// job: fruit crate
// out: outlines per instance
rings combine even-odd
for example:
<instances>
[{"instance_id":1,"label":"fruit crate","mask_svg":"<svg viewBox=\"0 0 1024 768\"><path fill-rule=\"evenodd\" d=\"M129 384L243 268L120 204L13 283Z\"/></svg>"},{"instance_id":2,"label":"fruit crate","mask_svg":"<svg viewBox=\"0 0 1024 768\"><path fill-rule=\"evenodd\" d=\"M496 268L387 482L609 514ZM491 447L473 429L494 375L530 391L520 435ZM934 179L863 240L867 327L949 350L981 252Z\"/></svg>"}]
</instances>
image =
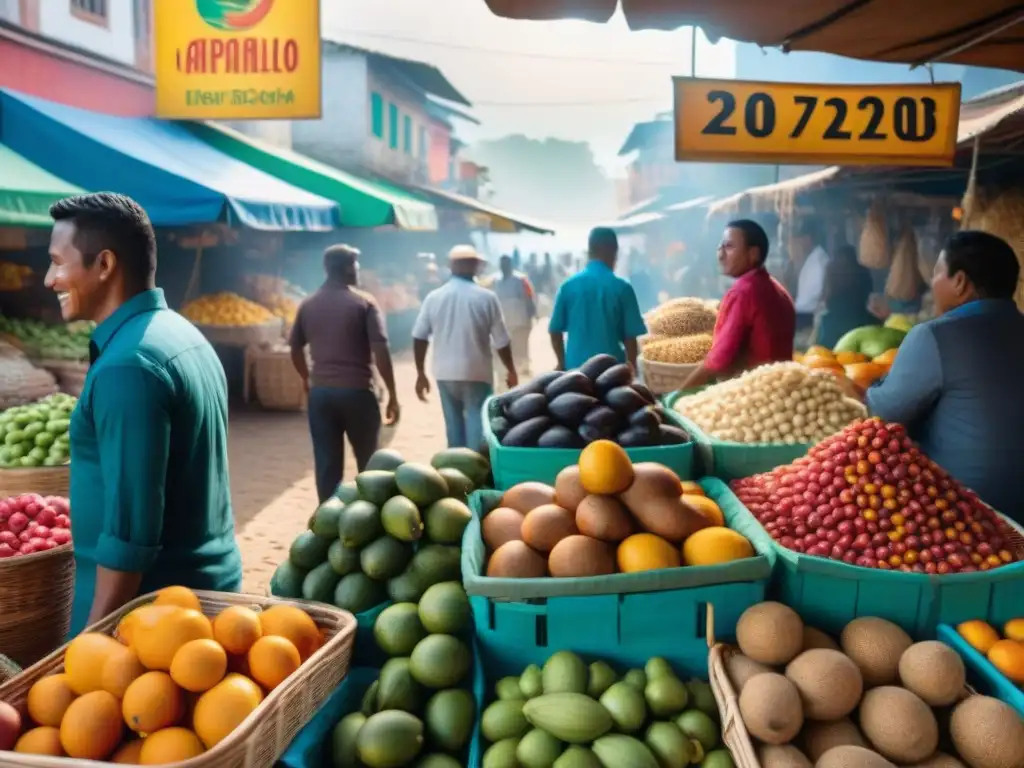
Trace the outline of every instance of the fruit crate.
<instances>
[{"instance_id":1,"label":"fruit crate","mask_svg":"<svg viewBox=\"0 0 1024 768\"><path fill-rule=\"evenodd\" d=\"M714 635L732 637L738 618L746 608L764 600L776 556L759 524L728 488L718 479L706 478L700 481L708 496L721 506L727 525L749 537L758 554L753 558L713 566L689 567L588 578L498 579L485 577L486 551L481 532L481 519L501 498L497 491L477 491L469 502L475 514L464 535L462 558L463 582L470 600L478 640L486 641L486 648L544 655L563 647L603 657L630 654L665 655L667 647L675 650L668 660L683 663L698 657L706 672L706 605L714 603Z\"/></svg>"},{"instance_id":2,"label":"fruit crate","mask_svg":"<svg viewBox=\"0 0 1024 768\"><path fill-rule=\"evenodd\" d=\"M1024 690L1017 686L998 670L985 656L975 649L949 624L940 624L937 630L938 639L955 649L964 661L967 668L969 680L978 690L985 692L1003 701L1012 707L1024 718Z\"/></svg>"},{"instance_id":3,"label":"fruit crate","mask_svg":"<svg viewBox=\"0 0 1024 768\"><path fill-rule=\"evenodd\" d=\"M552 484L560 470L577 462L582 449L568 449L502 446L490 428L490 419L496 416L498 405L493 396L487 400L483 407L483 429L489 452L495 489L506 490L521 482L536 481ZM696 440L694 435L692 441L684 444L631 448L625 450L633 463L648 462L659 463L673 470L684 480L694 479L698 476L695 470ZM669 412L675 426L684 426L674 413Z\"/></svg>"}]
</instances>

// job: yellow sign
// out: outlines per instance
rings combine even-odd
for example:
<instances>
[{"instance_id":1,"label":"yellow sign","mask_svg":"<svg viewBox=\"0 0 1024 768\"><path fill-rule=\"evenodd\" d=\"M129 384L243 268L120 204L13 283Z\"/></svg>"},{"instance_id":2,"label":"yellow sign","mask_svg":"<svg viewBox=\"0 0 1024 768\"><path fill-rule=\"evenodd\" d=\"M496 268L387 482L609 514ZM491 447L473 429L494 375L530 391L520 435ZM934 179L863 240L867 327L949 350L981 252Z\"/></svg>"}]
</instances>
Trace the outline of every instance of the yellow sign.
<instances>
[{"instance_id":1,"label":"yellow sign","mask_svg":"<svg viewBox=\"0 0 1024 768\"><path fill-rule=\"evenodd\" d=\"M956 144L960 103L960 84L858 85L800 84L700 79L674 77L675 151L676 160L788 164L952 166Z\"/></svg>"},{"instance_id":2,"label":"yellow sign","mask_svg":"<svg viewBox=\"0 0 1024 768\"><path fill-rule=\"evenodd\" d=\"M223 119L238 120L319 118L321 114L321 57L319 0L156 0L153 19L157 116L168 119Z\"/></svg>"}]
</instances>

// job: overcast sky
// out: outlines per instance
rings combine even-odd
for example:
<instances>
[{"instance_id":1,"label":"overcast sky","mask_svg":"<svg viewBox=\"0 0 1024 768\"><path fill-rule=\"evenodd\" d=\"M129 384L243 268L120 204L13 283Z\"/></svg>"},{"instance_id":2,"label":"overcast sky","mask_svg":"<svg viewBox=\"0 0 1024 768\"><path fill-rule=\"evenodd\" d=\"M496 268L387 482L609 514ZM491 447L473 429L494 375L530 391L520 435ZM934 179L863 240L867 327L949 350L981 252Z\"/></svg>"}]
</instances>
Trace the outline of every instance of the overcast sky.
<instances>
[{"instance_id":1,"label":"overcast sky","mask_svg":"<svg viewBox=\"0 0 1024 768\"><path fill-rule=\"evenodd\" d=\"M614 156L633 124L671 108L671 76L690 74L690 29L673 32L630 32L619 15L607 26L570 21L552 22L509 21L492 15L483 0L323 0L324 37L435 64L475 106L475 114L483 123L480 129L460 125L460 133L467 138L491 138L519 132L535 138L553 137L590 141L599 161L611 171L621 166ZM734 44L726 41L714 47L698 34L697 75L731 78L735 73Z\"/></svg>"}]
</instances>

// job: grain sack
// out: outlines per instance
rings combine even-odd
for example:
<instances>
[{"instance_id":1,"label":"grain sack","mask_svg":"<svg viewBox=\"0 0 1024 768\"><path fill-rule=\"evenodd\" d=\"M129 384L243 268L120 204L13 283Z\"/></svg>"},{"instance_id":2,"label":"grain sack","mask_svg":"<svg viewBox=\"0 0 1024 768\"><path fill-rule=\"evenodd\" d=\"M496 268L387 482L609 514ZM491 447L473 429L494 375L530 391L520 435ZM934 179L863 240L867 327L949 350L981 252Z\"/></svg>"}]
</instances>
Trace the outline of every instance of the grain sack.
<instances>
[{"instance_id":1,"label":"grain sack","mask_svg":"<svg viewBox=\"0 0 1024 768\"><path fill-rule=\"evenodd\" d=\"M686 297L671 300L657 307L644 316L649 333L656 336L667 336L674 337L713 332L717 318L717 312L709 307L703 299Z\"/></svg>"},{"instance_id":2,"label":"grain sack","mask_svg":"<svg viewBox=\"0 0 1024 768\"><path fill-rule=\"evenodd\" d=\"M643 359L655 362L678 364L694 364L702 362L712 347L712 336L708 334L697 334L689 336L661 338L647 343L643 346L642 353Z\"/></svg>"},{"instance_id":3,"label":"grain sack","mask_svg":"<svg viewBox=\"0 0 1024 768\"><path fill-rule=\"evenodd\" d=\"M919 295L920 281L917 238L912 226L907 223L903 227L893 255L892 264L886 281L885 292L887 296L902 301L912 301Z\"/></svg>"},{"instance_id":4,"label":"grain sack","mask_svg":"<svg viewBox=\"0 0 1024 768\"><path fill-rule=\"evenodd\" d=\"M876 199L872 204L869 210L859 239L858 260L861 265L870 269L887 269L890 265L890 259L888 227L884 208L880 199Z\"/></svg>"}]
</instances>

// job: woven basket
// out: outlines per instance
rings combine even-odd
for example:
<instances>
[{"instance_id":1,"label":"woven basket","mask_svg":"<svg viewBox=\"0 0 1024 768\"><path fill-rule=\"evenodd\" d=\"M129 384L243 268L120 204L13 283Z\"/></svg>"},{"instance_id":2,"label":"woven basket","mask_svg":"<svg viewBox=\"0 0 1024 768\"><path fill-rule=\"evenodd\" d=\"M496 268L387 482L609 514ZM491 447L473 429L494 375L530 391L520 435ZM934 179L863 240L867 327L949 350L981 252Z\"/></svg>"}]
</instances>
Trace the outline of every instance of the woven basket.
<instances>
[{"instance_id":1,"label":"woven basket","mask_svg":"<svg viewBox=\"0 0 1024 768\"><path fill-rule=\"evenodd\" d=\"M76 397L80 396L89 367L89 362L78 362L54 360L40 360L36 364L53 374L56 378L61 391Z\"/></svg>"},{"instance_id":2,"label":"woven basket","mask_svg":"<svg viewBox=\"0 0 1024 768\"><path fill-rule=\"evenodd\" d=\"M695 364L676 364L651 361L640 356L638 362L639 372L641 381L655 394L665 394L681 389L690 375L699 366Z\"/></svg>"},{"instance_id":3,"label":"woven basket","mask_svg":"<svg viewBox=\"0 0 1024 768\"><path fill-rule=\"evenodd\" d=\"M215 345L245 347L252 345L270 344L281 339L284 323L279 317L260 325L241 327L196 325L196 326L211 343Z\"/></svg>"},{"instance_id":4,"label":"woven basket","mask_svg":"<svg viewBox=\"0 0 1024 768\"><path fill-rule=\"evenodd\" d=\"M307 402L307 396L300 378L294 367L289 352L266 350L251 347L246 350L245 369L245 380L247 385L251 381L255 389L256 400L265 408L272 410L297 411L304 410ZM246 387L246 398L248 398L248 387Z\"/></svg>"},{"instance_id":5,"label":"woven basket","mask_svg":"<svg viewBox=\"0 0 1024 768\"><path fill-rule=\"evenodd\" d=\"M36 493L43 496L56 496L67 497L69 493L70 465L66 464L58 467L0 469L0 499L27 493Z\"/></svg>"},{"instance_id":6,"label":"woven basket","mask_svg":"<svg viewBox=\"0 0 1024 768\"><path fill-rule=\"evenodd\" d=\"M737 695L726 672L725 663L726 655L735 650L723 643L717 643L710 649L708 666L709 670L709 680L721 717L721 734L723 743L728 747L737 768L760 768L760 764L751 739L740 714Z\"/></svg>"},{"instance_id":7,"label":"woven basket","mask_svg":"<svg viewBox=\"0 0 1024 768\"><path fill-rule=\"evenodd\" d=\"M315 621L326 637L324 645L281 685L266 696L263 702L227 738L199 757L170 765L182 768L271 768L297 734L344 678L349 668L355 639L356 619L352 614L324 604L227 593L196 591L206 615L212 617L227 607L241 605L259 610L275 604L298 603ZM63 647L0 687L0 700L12 704L24 713L28 689L40 678L63 671ZM98 764L90 761L0 752L0 768L87 768ZM89 627L87 631L113 634L120 619L132 610L153 600L155 593L131 601L116 613Z\"/></svg>"},{"instance_id":8,"label":"woven basket","mask_svg":"<svg viewBox=\"0 0 1024 768\"><path fill-rule=\"evenodd\" d=\"M75 569L72 545L68 544L45 552L0 560L0 653L24 667L34 663L62 644L69 630L75 577Z\"/></svg>"}]
</instances>

